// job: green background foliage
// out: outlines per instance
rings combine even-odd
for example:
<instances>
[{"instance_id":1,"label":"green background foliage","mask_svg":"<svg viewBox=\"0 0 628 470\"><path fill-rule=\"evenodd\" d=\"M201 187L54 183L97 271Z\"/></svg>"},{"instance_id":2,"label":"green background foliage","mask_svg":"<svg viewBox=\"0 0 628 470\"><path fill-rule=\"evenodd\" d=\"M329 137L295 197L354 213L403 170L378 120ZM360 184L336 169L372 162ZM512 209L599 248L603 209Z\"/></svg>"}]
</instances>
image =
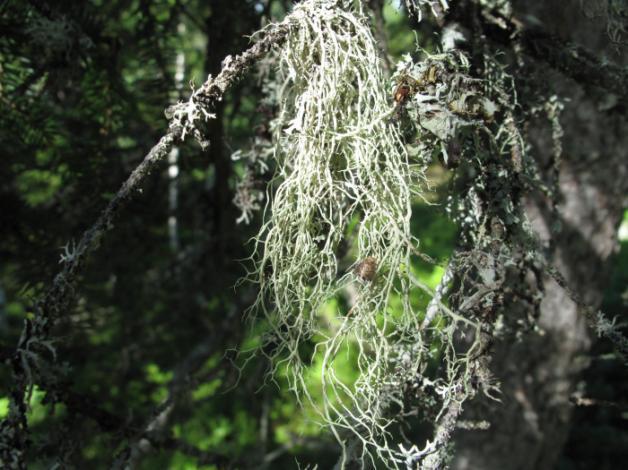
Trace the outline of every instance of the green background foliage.
<instances>
[{"instance_id":1,"label":"green background foliage","mask_svg":"<svg viewBox=\"0 0 628 470\"><path fill-rule=\"evenodd\" d=\"M31 463L33 470L63 464L73 468L108 468L132 432L142 428L165 398L178 367L199 344L205 348L191 378L192 384L173 412L165 441L141 460L140 468L202 469L221 468L229 461L236 468L296 468L296 461L330 469L338 458L337 444L322 428L309 404L300 405L288 388L284 372L268 380L266 359L232 353L259 345L259 330L245 323L245 311L256 295L252 286L233 287L245 273L249 245L260 215L249 225L236 225L237 211L231 203L241 164L230 161L231 152L249 145L266 118L260 113L261 85L252 74L230 91L209 131L213 145L206 153L193 144L182 145L180 156L178 223L181 249L172 251L168 240L168 179L166 169L150 176L84 269L75 306L65 314L54 332L57 363L49 372L62 378L50 390L35 389L30 400ZM141 0L30 2L0 1L0 200L0 345L3 350L14 346L35 298L49 285L58 268L60 255L89 225L168 125L162 110L190 92L186 83L178 96L174 79L176 54L185 55L185 79L200 84L208 73L218 73L221 59L244 50L250 35L271 18L279 19L290 7L288 0L253 1ZM579 464L603 453L607 467L597 462L596 468L612 468L612 459L626 458L626 434L616 431L626 421L599 410L580 412L561 468L590 468ZM444 262L453 250L457 231L440 205L450 177L436 162L429 171L434 187L433 206L417 199L413 209L412 229L428 255ZM406 15L387 3L384 12L389 55L394 59L414 50L415 38ZM590 372L585 379L591 393L611 402L627 396L625 375L610 366ZM625 287L628 280L628 244L624 241L617 257L614 280L606 294L606 311L619 314L626 309ZM350 351L335 365L338 375L348 382L355 380L355 351ZM10 369L2 367L0 381L0 417L7 415ZM443 269L417 262L415 269L432 288L437 284ZM86 403L84 413L55 399L55 390L69 390ZM317 399L320 363L314 360L305 373ZM107 431L93 417L98 411L113 420ZM601 345L593 361L603 361L607 346ZM419 306L430 299L418 297L412 300Z\"/></svg>"}]
</instances>

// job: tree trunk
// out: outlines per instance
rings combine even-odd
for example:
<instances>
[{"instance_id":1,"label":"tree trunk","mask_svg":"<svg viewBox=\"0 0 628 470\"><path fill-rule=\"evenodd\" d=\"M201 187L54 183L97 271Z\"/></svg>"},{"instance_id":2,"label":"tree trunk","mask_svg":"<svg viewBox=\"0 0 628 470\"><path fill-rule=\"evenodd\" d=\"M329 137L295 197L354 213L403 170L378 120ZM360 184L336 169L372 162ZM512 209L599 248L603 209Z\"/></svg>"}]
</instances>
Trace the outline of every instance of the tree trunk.
<instances>
[{"instance_id":1,"label":"tree trunk","mask_svg":"<svg viewBox=\"0 0 628 470\"><path fill-rule=\"evenodd\" d=\"M487 431L460 431L456 437L456 457L451 467L459 470L480 469L538 470L555 468L568 434L572 406L570 398L579 375L587 364L586 355L591 343L591 333L587 330L583 315L561 287L548 276L542 282L543 299L540 306L539 331L526 333L519 341L495 344L491 370L502 385L501 403L479 398L467 408L465 419L486 419L491 425ZM560 121L564 129L562 161L558 169L559 204L554 211L549 200L541 197L529 197L526 201L526 212L552 263L584 301L594 307L599 306L609 269L608 260L618 246L617 230L626 201L628 174L625 151L628 144L625 119L610 109L600 111L598 103L609 96L587 96L578 85L546 69L548 83L571 101L566 104ZM533 7L520 2L526 12L553 24L544 25L549 31L592 47L600 46L599 31L579 11L578 2L570 2L569 8L562 2L538 2ZM553 169L551 164L552 142L546 130L532 124L529 130L533 158L546 161L544 179L551 182Z\"/></svg>"}]
</instances>

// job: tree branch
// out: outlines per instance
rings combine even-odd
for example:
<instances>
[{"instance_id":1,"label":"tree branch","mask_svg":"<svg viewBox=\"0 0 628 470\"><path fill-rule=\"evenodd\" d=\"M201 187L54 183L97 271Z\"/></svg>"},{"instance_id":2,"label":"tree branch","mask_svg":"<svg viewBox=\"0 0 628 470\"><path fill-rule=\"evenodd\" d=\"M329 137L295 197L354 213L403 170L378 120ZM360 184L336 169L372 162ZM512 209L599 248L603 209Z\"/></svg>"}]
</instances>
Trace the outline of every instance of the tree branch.
<instances>
[{"instance_id":1,"label":"tree branch","mask_svg":"<svg viewBox=\"0 0 628 470\"><path fill-rule=\"evenodd\" d=\"M131 436L125 447L117 455L112 465L113 470L129 468L135 468L142 456L157 448L169 448L175 441L166 431L175 408L197 383L192 376L216 350L217 336L213 335L200 343L175 367L173 377L168 386L168 396L154 408L149 419L135 434ZM226 458L220 454L208 454L201 457L205 460L210 459L212 463L223 462ZM218 366L211 371L210 376L205 378L207 382L221 373L222 367ZM188 452L200 458L195 453L193 447L180 441L179 445L185 445ZM228 317L234 317L238 311L234 308Z\"/></svg>"},{"instance_id":2,"label":"tree branch","mask_svg":"<svg viewBox=\"0 0 628 470\"><path fill-rule=\"evenodd\" d=\"M92 226L84 232L78 244L66 245L66 252L63 258L63 269L56 275L50 288L35 304L32 318L26 318L21 336L15 349L7 360L12 369L13 379L8 417L0 424L0 459L7 468L26 469L25 452L28 446L27 403L37 374L37 356L55 354L50 338L50 332L56 322L69 308L74 297L77 280L84 267L88 254L95 251L105 234L111 230L116 216L136 192L141 192L140 186L145 179L168 154L173 146L185 137L185 130L195 124L189 121L183 124L173 118L168 131L144 158L140 164L132 173ZM261 57L274 45L280 43L288 33L292 19L290 14L283 22L269 27L259 41L237 57L226 56L221 71L214 79L210 76L204 84L192 94L189 103L199 107L206 113L222 98L228 89Z\"/></svg>"}]
</instances>

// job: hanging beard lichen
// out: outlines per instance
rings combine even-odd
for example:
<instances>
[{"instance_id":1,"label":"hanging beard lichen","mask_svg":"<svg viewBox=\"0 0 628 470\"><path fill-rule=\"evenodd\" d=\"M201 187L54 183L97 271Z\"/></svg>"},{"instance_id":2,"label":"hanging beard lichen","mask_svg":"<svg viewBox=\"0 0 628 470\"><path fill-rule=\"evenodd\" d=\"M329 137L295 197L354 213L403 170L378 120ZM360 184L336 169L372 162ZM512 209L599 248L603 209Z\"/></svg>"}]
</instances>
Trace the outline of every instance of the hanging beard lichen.
<instances>
[{"instance_id":1,"label":"hanging beard lichen","mask_svg":"<svg viewBox=\"0 0 628 470\"><path fill-rule=\"evenodd\" d=\"M520 179L535 180L518 124L514 81L492 54L484 53L481 77L472 77L468 58L455 48L456 41L443 34L444 53L424 55L418 63L408 56L399 63L389 85L383 78L375 43L361 10L355 13L339 6L352 1L310 0L299 4L286 22L290 27L286 43L275 55L276 73L266 87L278 109L272 125L273 142L263 147L263 156L273 155L275 174L269 186L265 220L255 240L253 280L259 284L260 292L252 310L267 328L259 350L271 358L275 376L284 374L297 397L316 410L344 448L339 468L351 463L367 467L443 469L451 456L449 444L465 403L480 393L489 399L498 400L499 383L489 370L491 341L533 324L534 318L514 317L500 291L512 266L524 266L519 248L532 239L521 210ZM453 180L461 194L447 205L465 234L435 292L413 275L409 257L420 252L410 231L411 203L425 183L423 168L436 155L446 168L458 168ZM401 426L409 415L433 428L425 443L404 438ZM556 166L560 161L560 125L554 124ZM486 421L460 422L460 427L486 429ZM245 218L255 205L244 198L239 201ZM421 307L416 290L429 294L426 312ZM437 14L437 0L411 1L418 6L430 5ZM551 103L546 108L552 120L560 107ZM612 324L597 322L599 330L612 331Z\"/></svg>"},{"instance_id":2,"label":"hanging beard lichen","mask_svg":"<svg viewBox=\"0 0 628 470\"><path fill-rule=\"evenodd\" d=\"M408 271L411 251L411 197L425 180L421 168L410 163L396 124L391 122L394 111L380 64L377 47L363 15L340 9L332 1L314 1L296 6L286 45L277 54L278 116L274 124L274 156L277 167L264 223L256 239L256 268L253 279L260 284L260 293L253 311L265 318L270 328L262 349L273 357L276 371L282 365L288 372L291 387L301 397L312 398L304 377L305 367L313 357L303 357L303 345L310 341L321 364L323 408L319 411L340 442L347 440L347 433L359 437L365 450L375 448L382 459L390 458L386 445L379 445L386 432L383 401L395 400L395 385L391 381L390 360L408 331L419 331L419 317L410 308ZM341 350L352 347L357 353L358 380L351 384L343 383L334 373L334 361ZM339 292L353 291L353 305L337 310L332 328L321 308ZM351 261L358 271L339 267L340 252L351 246ZM393 317L387 309L393 296L401 306Z\"/></svg>"}]
</instances>

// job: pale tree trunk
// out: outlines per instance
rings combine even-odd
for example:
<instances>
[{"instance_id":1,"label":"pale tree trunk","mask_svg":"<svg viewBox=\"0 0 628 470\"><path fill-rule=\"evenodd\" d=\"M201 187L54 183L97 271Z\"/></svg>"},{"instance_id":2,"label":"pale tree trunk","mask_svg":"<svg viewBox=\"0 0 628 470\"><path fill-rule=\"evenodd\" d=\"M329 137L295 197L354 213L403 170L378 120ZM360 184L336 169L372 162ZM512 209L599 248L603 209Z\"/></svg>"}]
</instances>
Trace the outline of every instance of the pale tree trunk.
<instances>
[{"instance_id":1,"label":"pale tree trunk","mask_svg":"<svg viewBox=\"0 0 628 470\"><path fill-rule=\"evenodd\" d=\"M541 291L543 295L538 322L541 331L525 333L520 340L505 341L494 345L491 368L502 385L501 404L480 398L466 408L465 419L486 419L491 425L487 431L460 431L456 437L456 456L451 467L460 470L483 469L538 470L555 468L568 434L573 404L569 401L579 376L587 362L587 352L594 337L586 325L581 311L554 280L544 276ZM564 150L559 172L560 203L555 212L547 199L539 196L526 199L526 211L553 264L563 275L569 284L590 306L597 307L601 302L603 288L609 273L609 257L617 250L617 231L626 202L628 185L626 121L617 108L600 111L600 102L613 98L601 93L596 95L548 69L547 81L569 99L561 118L565 133L562 140ZM600 46L600 30L580 13L578 2L553 1L549 2L522 2L518 15L531 14L543 19L546 28L566 40L578 41L593 49ZM552 143L547 131L534 124L528 129L534 158L551 162ZM547 168L547 181L552 170L551 163L541 166Z\"/></svg>"},{"instance_id":2,"label":"pale tree trunk","mask_svg":"<svg viewBox=\"0 0 628 470\"><path fill-rule=\"evenodd\" d=\"M173 253L177 253L180 248L179 226L178 219L179 193L179 158L180 150L177 145L170 152L168 156L168 199L169 213L168 220L169 242L170 248ZM184 86L185 70L185 55L183 51L179 51L176 56L175 71L176 101L178 102L181 98ZM185 24L181 22L178 26L178 31L181 35L185 34L186 29Z\"/></svg>"}]
</instances>

